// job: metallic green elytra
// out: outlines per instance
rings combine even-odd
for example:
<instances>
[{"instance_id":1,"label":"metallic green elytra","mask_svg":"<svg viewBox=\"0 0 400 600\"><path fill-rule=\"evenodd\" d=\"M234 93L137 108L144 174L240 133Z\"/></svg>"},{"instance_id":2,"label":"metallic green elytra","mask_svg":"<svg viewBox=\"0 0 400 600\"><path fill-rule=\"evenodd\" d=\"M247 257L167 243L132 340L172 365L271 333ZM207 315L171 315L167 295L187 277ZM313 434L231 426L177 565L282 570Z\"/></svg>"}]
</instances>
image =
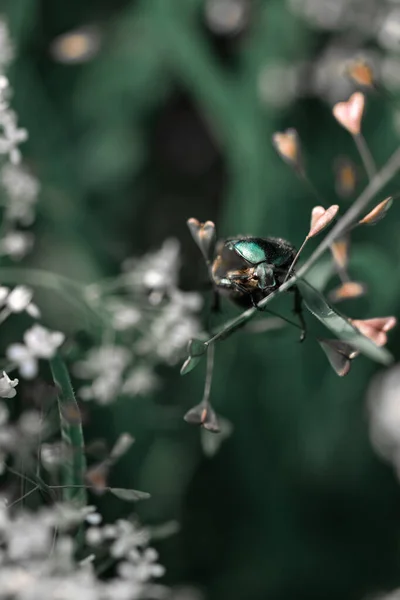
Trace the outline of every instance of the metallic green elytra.
<instances>
[{"instance_id":1,"label":"metallic green elytra","mask_svg":"<svg viewBox=\"0 0 400 600\"><path fill-rule=\"evenodd\" d=\"M260 244L257 240L235 240L230 243L233 249L247 261L254 265L268 260L265 250Z\"/></svg>"}]
</instances>

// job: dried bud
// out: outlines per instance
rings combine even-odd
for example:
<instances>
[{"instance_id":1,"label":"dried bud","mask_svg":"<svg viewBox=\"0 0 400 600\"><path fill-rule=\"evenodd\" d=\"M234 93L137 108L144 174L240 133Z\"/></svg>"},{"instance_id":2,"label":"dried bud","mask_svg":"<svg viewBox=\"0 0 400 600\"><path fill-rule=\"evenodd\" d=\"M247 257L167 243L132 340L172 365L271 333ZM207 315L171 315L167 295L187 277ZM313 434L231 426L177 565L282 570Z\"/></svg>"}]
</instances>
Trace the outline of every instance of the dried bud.
<instances>
[{"instance_id":1,"label":"dried bud","mask_svg":"<svg viewBox=\"0 0 400 600\"><path fill-rule=\"evenodd\" d=\"M342 157L336 160L334 165L335 175L335 186L337 194L341 197L347 198L354 194L357 185L358 177L356 168L354 164L350 159Z\"/></svg>"},{"instance_id":2,"label":"dried bud","mask_svg":"<svg viewBox=\"0 0 400 600\"><path fill-rule=\"evenodd\" d=\"M209 402L202 401L197 405L188 411L184 416L184 420L190 424L199 425L212 432L217 433L220 431L216 414Z\"/></svg>"},{"instance_id":3,"label":"dried bud","mask_svg":"<svg viewBox=\"0 0 400 600\"><path fill-rule=\"evenodd\" d=\"M373 71L371 66L365 59L361 58L357 58L348 62L345 67L345 72L348 77L356 84L363 87L375 87L375 81Z\"/></svg>"},{"instance_id":4,"label":"dried bud","mask_svg":"<svg viewBox=\"0 0 400 600\"><path fill-rule=\"evenodd\" d=\"M274 147L282 159L298 171L302 171L303 168L302 163L301 151L299 138L296 129L291 128L283 132L277 132L272 135L272 142Z\"/></svg>"},{"instance_id":5,"label":"dried bud","mask_svg":"<svg viewBox=\"0 0 400 600\"><path fill-rule=\"evenodd\" d=\"M351 320L352 325L358 329L361 333L373 341L377 346L384 346L387 342L387 332L396 326L397 320L393 315L388 317L380 317L363 320Z\"/></svg>"},{"instance_id":6,"label":"dried bud","mask_svg":"<svg viewBox=\"0 0 400 600\"><path fill-rule=\"evenodd\" d=\"M339 209L339 205L333 205L326 209L321 206L317 206L313 208L311 216L310 230L307 236L308 239L315 236L328 226L335 217Z\"/></svg>"},{"instance_id":7,"label":"dried bud","mask_svg":"<svg viewBox=\"0 0 400 600\"><path fill-rule=\"evenodd\" d=\"M380 203L373 209L362 219L359 222L359 224L374 225L384 218L387 212L392 205L393 201L393 197L389 197Z\"/></svg>"},{"instance_id":8,"label":"dried bud","mask_svg":"<svg viewBox=\"0 0 400 600\"><path fill-rule=\"evenodd\" d=\"M68 401L62 404L61 411L63 417L70 425L76 425L87 422L87 414L81 410L77 403L73 401Z\"/></svg>"},{"instance_id":9,"label":"dried bud","mask_svg":"<svg viewBox=\"0 0 400 600\"><path fill-rule=\"evenodd\" d=\"M351 361L360 353L350 345L340 340L332 339L319 339L318 341L321 347L324 351L332 367L338 375L342 377L348 374L351 365Z\"/></svg>"},{"instance_id":10,"label":"dried bud","mask_svg":"<svg viewBox=\"0 0 400 600\"><path fill-rule=\"evenodd\" d=\"M361 128L361 122L363 114L365 102L365 96L360 92L355 92L347 102L341 102L334 105L333 110L333 114L337 121L353 135L359 135Z\"/></svg>"},{"instance_id":11,"label":"dried bud","mask_svg":"<svg viewBox=\"0 0 400 600\"><path fill-rule=\"evenodd\" d=\"M109 467L107 461L106 461L88 469L85 475L85 480L88 486L96 493L100 495L104 493L107 489L108 485L107 481L109 472Z\"/></svg>"},{"instance_id":12,"label":"dried bud","mask_svg":"<svg viewBox=\"0 0 400 600\"><path fill-rule=\"evenodd\" d=\"M343 238L337 240L331 244L330 248L335 265L341 270L345 270L348 264L349 246L349 241L347 237Z\"/></svg>"},{"instance_id":13,"label":"dried bud","mask_svg":"<svg viewBox=\"0 0 400 600\"><path fill-rule=\"evenodd\" d=\"M186 222L194 240L200 249L206 262L212 261L216 242L216 232L214 223L211 221L207 221L203 224L194 218L191 218Z\"/></svg>"},{"instance_id":14,"label":"dried bud","mask_svg":"<svg viewBox=\"0 0 400 600\"><path fill-rule=\"evenodd\" d=\"M57 37L51 44L51 53L54 59L62 63L71 64L82 63L87 61L94 57L100 49L101 41L101 37L100 32L97 28L92 26L68 32Z\"/></svg>"},{"instance_id":15,"label":"dried bud","mask_svg":"<svg viewBox=\"0 0 400 600\"><path fill-rule=\"evenodd\" d=\"M365 284L359 282L349 281L344 283L330 292L329 297L332 302L338 302L347 299L354 299L362 296L366 294L367 289Z\"/></svg>"}]
</instances>

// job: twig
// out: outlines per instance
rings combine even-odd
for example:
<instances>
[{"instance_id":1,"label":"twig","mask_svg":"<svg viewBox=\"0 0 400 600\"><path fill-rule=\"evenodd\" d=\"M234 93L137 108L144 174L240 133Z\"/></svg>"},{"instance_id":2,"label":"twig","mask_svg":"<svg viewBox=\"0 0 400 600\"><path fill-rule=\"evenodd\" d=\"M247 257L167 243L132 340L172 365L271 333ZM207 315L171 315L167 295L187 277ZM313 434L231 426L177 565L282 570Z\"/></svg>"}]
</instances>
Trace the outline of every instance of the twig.
<instances>
[{"instance_id":1,"label":"twig","mask_svg":"<svg viewBox=\"0 0 400 600\"><path fill-rule=\"evenodd\" d=\"M374 160L363 135L360 133L357 135L352 135L363 163L368 177L371 182L377 173L377 169Z\"/></svg>"}]
</instances>

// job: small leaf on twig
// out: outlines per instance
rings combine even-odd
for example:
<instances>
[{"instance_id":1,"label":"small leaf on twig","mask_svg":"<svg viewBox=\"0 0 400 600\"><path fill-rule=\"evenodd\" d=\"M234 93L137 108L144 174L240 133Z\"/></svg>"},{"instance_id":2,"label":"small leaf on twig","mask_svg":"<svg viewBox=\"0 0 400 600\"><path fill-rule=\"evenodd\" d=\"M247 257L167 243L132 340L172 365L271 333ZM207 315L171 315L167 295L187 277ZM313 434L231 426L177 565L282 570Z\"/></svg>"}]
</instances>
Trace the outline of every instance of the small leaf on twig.
<instances>
[{"instance_id":1,"label":"small leaf on twig","mask_svg":"<svg viewBox=\"0 0 400 600\"><path fill-rule=\"evenodd\" d=\"M339 209L339 205L333 205L326 209L321 206L315 206L312 211L311 219L310 228L307 238L311 238L317 235L330 224L335 217Z\"/></svg>"},{"instance_id":2,"label":"small leaf on twig","mask_svg":"<svg viewBox=\"0 0 400 600\"><path fill-rule=\"evenodd\" d=\"M85 481L90 488L96 493L100 495L104 493L107 490L108 484L109 467L106 461L88 469L85 475Z\"/></svg>"},{"instance_id":3,"label":"small leaf on twig","mask_svg":"<svg viewBox=\"0 0 400 600\"><path fill-rule=\"evenodd\" d=\"M387 317L380 317L362 320L351 320L351 323L365 336L372 340L377 346L384 346L387 342L387 337L386 333L395 327L397 323L397 319L393 316Z\"/></svg>"},{"instance_id":4,"label":"small leaf on twig","mask_svg":"<svg viewBox=\"0 0 400 600\"><path fill-rule=\"evenodd\" d=\"M296 130L291 128L283 132L277 132L272 135L272 143L280 157L287 163L298 171L302 172L303 168L300 143L298 134Z\"/></svg>"},{"instance_id":5,"label":"small leaf on twig","mask_svg":"<svg viewBox=\"0 0 400 600\"><path fill-rule=\"evenodd\" d=\"M324 351L332 367L338 375L342 377L348 374L351 365L351 361L360 353L350 345L340 340L330 339L319 339L318 341L321 347Z\"/></svg>"},{"instance_id":6,"label":"small leaf on twig","mask_svg":"<svg viewBox=\"0 0 400 600\"><path fill-rule=\"evenodd\" d=\"M202 429L201 434L201 443L204 454L210 458L214 456L218 451L222 443L231 435L233 430L233 426L231 422L226 419L219 417L220 432L218 436L212 435L213 432Z\"/></svg>"},{"instance_id":7,"label":"small leaf on twig","mask_svg":"<svg viewBox=\"0 0 400 600\"><path fill-rule=\"evenodd\" d=\"M207 221L203 224L194 218L190 218L187 222L187 225L191 233L194 240L203 254L204 259L208 262L212 260L214 253L216 241L216 232L214 223L211 221Z\"/></svg>"},{"instance_id":8,"label":"small leaf on twig","mask_svg":"<svg viewBox=\"0 0 400 600\"><path fill-rule=\"evenodd\" d=\"M356 349L372 359L382 364L390 364L393 360L392 355L385 349L380 347L367 336L363 335L359 328L355 327L353 322L340 313L328 303L324 296L307 282L300 279L296 283L302 295L305 305L314 316L329 329L342 340L348 343Z\"/></svg>"},{"instance_id":9,"label":"small leaf on twig","mask_svg":"<svg viewBox=\"0 0 400 600\"><path fill-rule=\"evenodd\" d=\"M393 197L389 197L380 203L373 209L362 219L357 223L359 224L374 225L384 218L387 212L392 205L393 201Z\"/></svg>"},{"instance_id":10,"label":"small leaf on twig","mask_svg":"<svg viewBox=\"0 0 400 600\"><path fill-rule=\"evenodd\" d=\"M184 363L180 371L181 375L185 375L194 369L199 363L202 357L207 351L207 345L203 342L196 339L191 339L188 344L188 357Z\"/></svg>"},{"instance_id":11,"label":"small leaf on twig","mask_svg":"<svg viewBox=\"0 0 400 600\"><path fill-rule=\"evenodd\" d=\"M148 499L152 496L149 493L137 490L132 489L118 488L107 488L106 492L107 491L111 493L118 498L122 500L129 501L138 501Z\"/></svg>"},{"instance_id":12,"label":"small leaf on twig","mask_svg":"<svg viewBox=\"0 0 400 600\"><path fill-rule=\"evenodd\" d=\"M184 420L190 424L199 425L212 432L218 433L220 430L216 413L212 407L209 402L202 401L187 412L184 417Z\"/></svg>"},{"instance_id":13,"label":"small leaf on twig","mask_svg":"<svg viewBox=\"0 0 400 600\"><path fill-rule=\"evenodd\" d=\"M347 299L354 299L362 296L366 294L367 289L366 285L359 282L349 281L345 282L338 287L333 290L329 293L329 299L333 302L338 302Z\"/></svg>"},{"instance_id":14,"label":"small leaf on twig","mask_svg":"<svg viewBox=\"0 0 400 600\"><path fill-rule=\"evenodd\" d=\"M354 136L359 135L361 130L361 124L365 103L365 97L363 93L359 92L354 92L347 102L340 102L334 105L332 112L337 121Z\"/></svg>"}]
</instances>

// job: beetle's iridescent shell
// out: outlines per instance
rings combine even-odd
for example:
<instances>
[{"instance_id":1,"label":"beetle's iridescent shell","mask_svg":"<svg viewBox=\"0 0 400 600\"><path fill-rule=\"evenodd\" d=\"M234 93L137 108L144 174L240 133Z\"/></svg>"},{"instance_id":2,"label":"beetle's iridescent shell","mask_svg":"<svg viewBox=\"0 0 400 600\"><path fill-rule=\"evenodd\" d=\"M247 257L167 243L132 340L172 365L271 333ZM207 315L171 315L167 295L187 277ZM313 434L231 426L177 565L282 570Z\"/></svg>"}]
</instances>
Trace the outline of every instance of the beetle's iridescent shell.
<instances>
[{"instance_id":1,"label":"beetle's iridescent shell","mask_svg":"<svg viewBox=\"0 0 400 600\"><path fill-rule=\"evenodd\" d=\"M284 240L277 238L253 238L249 237L235 240L228 240L227 245L246 261L252 265L256 265L263 262L277 266L285 265L293 259L294 253L294 248Z\"/></svg>"},{"instance_id":2,"label":"beetle's iridescent shell","mask_svg":"<svg viewBox=\"0 0 400 600\"><path fill-rule=\"evenodd\" d=\"M256 240L250 239L252 240L240 240L236 242L233 242L233 247L235 251L247 261L252 264L256 264L267 261L267 257L264 249Z\"/></svg>"}]
</instances>

